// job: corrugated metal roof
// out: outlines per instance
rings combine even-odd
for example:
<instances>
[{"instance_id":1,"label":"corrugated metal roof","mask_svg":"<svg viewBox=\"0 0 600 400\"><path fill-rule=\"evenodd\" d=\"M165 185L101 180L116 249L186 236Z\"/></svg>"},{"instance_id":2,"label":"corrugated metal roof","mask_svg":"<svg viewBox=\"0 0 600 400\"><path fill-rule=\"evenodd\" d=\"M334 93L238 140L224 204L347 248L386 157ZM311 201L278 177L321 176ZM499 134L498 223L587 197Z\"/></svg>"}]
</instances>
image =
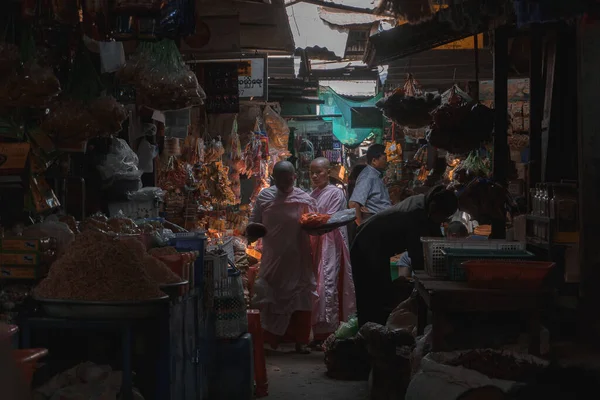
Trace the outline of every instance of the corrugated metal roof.
<instances>
[{"instance_id":1,"label":"corrugated metal roof","mask_svg":"<svg viewBox=\"0 0 600 400\"><path fill-rule=\"evenodd\" d=\"M358 97L371 97L377 95L377 85L376 81L332 81L322 80L319 82L320 86L325 86L330 88L338 94L343 96Z\"/></svg>"},{"instance_id":2,"label":"corrugated metal roof","mask_svg":"<svg viewBox=\"0 0 600 400\"><path fill-rule=\"evenodd\" d=\"M288 19L292 32L296 48L304 49L311 48L317 48L331 52L340 58L344 56L348 36L348 32L341 32L332 29L320 18L317 6L311 4L299 3L287 8Z\"/></svg>"},{"instance_id":3,"label":"corrugated metal roof","mask_svg":"<svg viewBox=\"0 0 600 400\"><path fill-rule=\"evenodd\" d=\"M326 62L328 63L311 62L311 70L329 70L342 69L350 67L357 68L367 68L367 66L364 62L358 61L344 61L340 62Z\"/></svg>"},{"instance_id":4,"label":"corrugated metal roof","mask_svg":"<svg viewBox=\"0 0 600 400\"><path fill-rule=\"evenodd\" d=\"M335 10L323 7L318 7L318 13L320 18L328 24L340 27L344 27L356 25L371 25L380 21L393 21L394 18L377 15L361 13L357 13Z\"/></svg>"}]
</instances>

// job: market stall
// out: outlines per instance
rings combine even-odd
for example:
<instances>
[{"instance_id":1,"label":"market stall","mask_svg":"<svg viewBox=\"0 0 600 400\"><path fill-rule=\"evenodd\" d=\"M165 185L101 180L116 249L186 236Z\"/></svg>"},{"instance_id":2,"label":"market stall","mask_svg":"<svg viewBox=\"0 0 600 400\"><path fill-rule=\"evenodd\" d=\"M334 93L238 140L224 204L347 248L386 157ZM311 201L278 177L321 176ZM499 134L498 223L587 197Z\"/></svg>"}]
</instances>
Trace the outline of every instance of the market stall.
<instances>
[{"instance_id":1,"label":"market stall","mask_svg":"<svg viewBox=\"0 0 600 400\"><path fill-rule=\"evenodd\" d=\"M238 339L248 332L242 275L248 267L244 241L233 238L242 234L251 207L241 204L240 174L259 178L249 193L258 192L268 177L268 162L280 153L268 152L269 137L274 141L286 133L275 132L278 114L267 109L253 130L243 132L243 145L235 122L228 132L209 130L206 115L240 110L215 107L215 87L186 65L178 47L179 39L195 32L194 2L182 1L157 6L156 2L85 3L81 10L75 3L55 2L46 10L26 2L11 2L0 20L4 35L0 40L0 179L2 204L0 249L0 303L2 321L20 327L20 346L43 349L29 358L30 382L39 398L112 396L127 399L161 399L208 398L216 338ZM236 315L223 326L224 304L236 303ZM213 81L230 73L225 65L212 69ZM231 352L233 358L251 360L247 347ZM252 396L252 375L243 375L250 388L243 397ZM44 356L47 362L33 374L36 360ZM224 365L226 369L241 363L230 359ZM236 75L232 95L238 96L238 80ZM272 148L287 147L287 142L275 142ZM239 340L251 344L250 335ZM205 121L198 135L193 131Z\"/></svg>"}]
</instances>

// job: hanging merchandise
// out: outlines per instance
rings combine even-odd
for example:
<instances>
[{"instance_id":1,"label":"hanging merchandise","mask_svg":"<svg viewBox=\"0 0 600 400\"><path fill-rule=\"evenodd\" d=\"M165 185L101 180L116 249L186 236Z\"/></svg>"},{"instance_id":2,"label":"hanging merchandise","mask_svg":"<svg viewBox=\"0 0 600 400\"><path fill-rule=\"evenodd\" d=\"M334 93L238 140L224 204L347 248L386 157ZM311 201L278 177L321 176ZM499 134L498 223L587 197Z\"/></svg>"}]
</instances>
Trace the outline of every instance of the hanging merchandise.
<instances>
[{"instance_id":1,"label":"hanging merchandise","mask_svg":"<svg viewBox=\"0 0 600 400\"><path fill-rule=\"evenodd\" d=\"M202 198L202 205L209 208L216 205L221 206L234 205L236 201L236 197L232 190L228 176L229 172L229 168L224 166L222 162L214 162L212 163L206 163L197 169L195 175L199 191Z\"/></svg>"},{"instance_id":2,"label":"hanging merchandise","mask_svg":"<svg viewBox=\"0 0 600 400\"><path fill-rule=\"evenodd\" d=\"M467 184L477 178L488 178L491 172L490 167L486 164L477 151L472 151L467 158L458 165L454 171L452 178L461 184Z\"/></svg>"},{"instance_id":3,"label":"hanging merchandise","mask_svg":"<svg viewBox=\"0 0 600 400\"><path fill-rule=\"evenodd\" d=\"M473 103L471 98L455 85L441 96L446 100L432 113L434 121L428 135L428 139L431 145L448 151L455 154L461 154L469 152L480 147L482 143L491 140L494 124L494 111L479 103Z\"/></svg>"},{"instance_id":4,"label":"hanging merchandise","mask_svg":"<svg viewBox=\"0 0 600 400\"><path fill-rule=\"evenodd\" d=\"M216 139L213 139L206 143L206 146L204 152L204 163L208 163L206 164L217 162L221 159L225 152L220 136Z\"/></svg>"},{"instance_id":5,"label":"hanging merchandise","mask_svg":"<svg viewBox=\"0 0 600 400\"><path fill-rule=\"evenodd\" d=\"M261 144L259 136L260 135L252 134L249 141L246 145L242 157L244 164L242 168L240 168L240 174L249 177L255 174L260 173L260 164L262 157L261 148Z\"/></svg>"},{"instance_id":6,"label":"hanging merchandise","mask_svg":"<svg viewBox=\"0 0 600 400\"><path fill-rule=\"evenodd\" d=\"M238 130L237 115L236 115L233 122L232 127L230 138L230 142L229 159L232 161L237 161L242 159L242 155L241 146Z\"/></svg>"},{"instance_id":7,"label":"hanging merchandise","mask_svg":"<svg viewBox=\"0 0 600 400\"><path fill-rule=\"evenodd\" d=\"M439 94L431 92L423 92L418 82L409 73L403 87L396 90L389 96L377 102L376 106L382 110L385 116L400 126L407 127L413 129L421 128L430 124L432 120L430 113L441 104L442 99Z\"/></svg>"},{"instance_id":8,"label":"hanging merchandise","mask_svg":"<svg viewBox=\"0 0 600 400\"><path fill-rule=\"evenodd\" d=\"M0 106L19 107L43 107L53 98L59 94L61 90L60 84L52 69L52 68L39 65L37 58L37 52L31 28L24 27L20 47L0 41Z\"/></svg>"},{"instance_id":9,"label":"hanging merchandise","mask_svg":"<svg viewBox=\"0 0 600 400\"><path fill-rule=\"evenodd\" d=\"M133 85L136 89L137 103L158 110L174 110L201 105L206 96L199 84L195 75L184 62L174 41L165 39L158 42L141 42L135 53L117 74L120 83Z\"/></svg>"},{"instance_id":10,"label":"hanging merchandise","mask_svg":"<svg viewBox=\"0 0 600 400\"><path fill-rule=\"evenodd\" d=\"M267 105L264 110L263 115L265 125L269 140L269 147L271 151L277 153L277 155L285 156L289 156L288 147L288 142L290 130L286 122L271 106Z\"/></svg>"},{"instance_id":11,"label":"hanging merchandise","mask_svg":"<svg viewBox=\"0 0 600 400\"><path fill-rule=\"evenodd\" d=\"M393 163L402 161L402 147L400 143L392 142L386 142L385 147L386 145L386 150L385 150L387 157L387 159L389 163Z\"/></svg>"},{"instance_id":12,"label":"hanging merchandise","mask_svg":"<svg viewBox=\"0 0 600 400\"><path fill-rule=\"evenodd\" d=\"M353 109L365 107L368 108L373 108L378 101L384 96L379 94L365 101L354 101L339 95L329 87L320 90L319 98L325 102L326 106L320 107L320 115L324 115L323 120L333 123L333 135L344 145L351 148L359 146L364 140L372 134L377 136L381 136L383 132L383 117L379 126L355 128L351 128L352 114ZM340 115L342 117L326 117L326 115Z\"/></svg>"},{"instance_id":13,"label":"hanging merchandise","mask_svg":"<svg viewBox=\"0 0 600 400\"><path fill-rule=\"evenodd\" d=\"M111 141L110 149L103 163L97 166L100 175L103 180L135 180L140 178L143 172L139 170L138 166L139 160L136 154L123 139L113 138Z\"/></svg>"},{"instance_id":14,"label":"hanging merchandise","mask_svg":"<svg viewBox=\"0 0 600 400\"><path fill-rule=\"evenodd\" d=\"M70 145L81 142L96 136L110 135L120 131L123 123L128 117L127 111L123 105L119 103L112 97L102 95L104 88L89 57L89 52L82 44L74 61L69 81L64 95L50 105L48 115L41 126L44 131L51 135L62 145Z\"/></svg>"}]
</instances>

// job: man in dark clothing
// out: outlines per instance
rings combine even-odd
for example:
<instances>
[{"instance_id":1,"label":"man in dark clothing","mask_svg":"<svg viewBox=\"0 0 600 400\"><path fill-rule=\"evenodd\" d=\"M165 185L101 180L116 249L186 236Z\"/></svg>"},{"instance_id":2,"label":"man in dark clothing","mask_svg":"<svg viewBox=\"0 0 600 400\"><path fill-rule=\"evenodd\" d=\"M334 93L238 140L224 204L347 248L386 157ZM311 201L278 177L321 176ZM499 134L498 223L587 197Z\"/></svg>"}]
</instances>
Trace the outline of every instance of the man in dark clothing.
<instances>
[{"instance_id":1,"label":"man in dark clothing","mask_svg":"<svg viewBox=\"0 0 600 400\"><path fill-rule=\"evenodd\" d=\"M394 308L392 283L390 273L390 258L395 255L407 251L411 261L413 270L423 269L424 259L421 237L442 237L440 225L456 212L458 204L455 194L438 185L426 194L412 196L392 207L376 214L360 226L351 248L351 261L356 293L358 317L360 327L367 322L373 322L385 325L390 310Z\"/></svg>"}]
</instances>

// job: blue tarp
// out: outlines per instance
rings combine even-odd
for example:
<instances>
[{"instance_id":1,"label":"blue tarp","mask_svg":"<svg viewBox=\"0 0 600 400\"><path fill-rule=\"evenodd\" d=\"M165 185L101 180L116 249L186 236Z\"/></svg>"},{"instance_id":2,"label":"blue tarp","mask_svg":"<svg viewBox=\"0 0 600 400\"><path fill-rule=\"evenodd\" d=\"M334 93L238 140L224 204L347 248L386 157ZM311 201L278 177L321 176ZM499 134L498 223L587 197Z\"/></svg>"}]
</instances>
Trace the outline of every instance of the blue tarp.
<instances>
[{"instance_id":1,"label":"blue tarp","mask_svg":"<svg viewBox=\"0 0 600 400\"><path fill-rule=\"evenodd\" d=\"M333 121L333 134L344 145L350 147L357 147L368 137L373 134L381 138L383 134L383 129L379 127L370 129L366 128L356 129L351 129L351 109L359 107L375 107L375 105L383 96L383 94L379 94L367 100L361 101L354 101L339 95L330 88L322 88L319 95L320 99L326 102L320 108L319 115L342 115L342 117L330 118L324 118L324 120Z\"/></svg>"}]
</instances>

